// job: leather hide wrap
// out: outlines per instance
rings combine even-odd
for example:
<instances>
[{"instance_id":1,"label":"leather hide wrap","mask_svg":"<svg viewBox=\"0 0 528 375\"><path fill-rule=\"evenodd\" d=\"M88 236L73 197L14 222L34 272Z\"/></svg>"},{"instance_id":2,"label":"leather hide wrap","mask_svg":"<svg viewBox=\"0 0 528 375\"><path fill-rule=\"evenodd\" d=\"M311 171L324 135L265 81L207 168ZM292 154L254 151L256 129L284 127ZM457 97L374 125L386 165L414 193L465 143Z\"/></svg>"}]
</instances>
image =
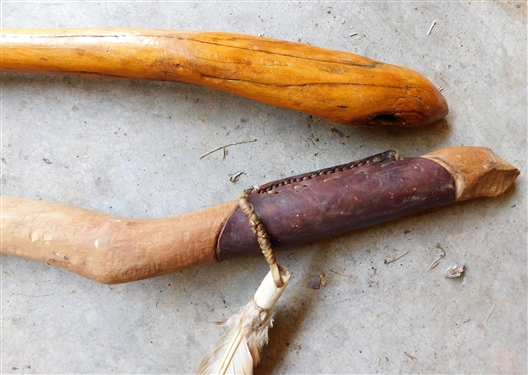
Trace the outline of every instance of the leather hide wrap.
<instances>
[{"instance_id":1,"label":"leather hide wrap","mask_svg":"<svg viewBox=\"0 0 528 375\"><path fill-rule=\"evenodd\" d=\"M430 160L418 157L414 158L400 159L393 150L368 158L339 166L271 182L261 186L258 192L254 190L248 198L261 219L269 235L273 249L277 250L323 238L334 236L352 230L384 222L435 207L451 203L455 198L455 182L453 176L444 167ZM229 218L220 233L217 245L217 257L219 261L261 252L256 237L242 211L238 207Z\"/></svg>"}]
</instances>

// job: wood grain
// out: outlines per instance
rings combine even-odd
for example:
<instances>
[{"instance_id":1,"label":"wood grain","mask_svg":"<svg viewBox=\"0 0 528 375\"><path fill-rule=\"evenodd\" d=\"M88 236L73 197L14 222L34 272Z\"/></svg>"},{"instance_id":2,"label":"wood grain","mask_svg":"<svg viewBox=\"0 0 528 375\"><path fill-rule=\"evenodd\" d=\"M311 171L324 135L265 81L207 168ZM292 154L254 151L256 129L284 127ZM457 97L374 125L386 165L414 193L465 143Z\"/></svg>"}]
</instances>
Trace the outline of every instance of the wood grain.
<instances>
[{"instance_id":1,"label":"wood grain","mask_svg":"<svg viewBox=\"0 0 528 375\"><path fill-rule=\"evenodd\" d=\"M457 193L455 201L460 201L482 197L492 197L500 195L510 186L520 173L518 169L507 162L490 149L485 147L458 146L460 147L450 147L432 152L423 156L440 164L450 171L455 178Z\"/></svg>"},{"instance_id":2,"label":"wood grain","mask_svg":"<svg viewBox=\"0 0 528 375\"><path fill-rule=\"evenodd\" d=\"M439 120L448 114L448 107L442 95L434 85L420 74L410 69L376 61L354 54L285 41L237 34L214 32L171 31L152 29L3 29L1 34L2 52L1 71L43 73L123 79L140 79L173 81L204 86L254 99L270 104L310 114L340 124L364 126L411 126L428 124Z\"/></svg>"},{"instance_id":3,"label":"wood grain","mask_svg":"<svg viewBox=\"0 0 528 375\"><path fill-rule=\"evenodd\" d=\"M0 252L35 260L66 269L101 283L110 284L127 282L160 275L187 268L216 262L215 246L218 234L227 218L237 206L237 202L231 202L200 210L172 217L159 219L135 219L113 216L80 208L46 202L3 196L1 200L2 217L1 222L2 243Z\"/></svg>"}]
</instances>

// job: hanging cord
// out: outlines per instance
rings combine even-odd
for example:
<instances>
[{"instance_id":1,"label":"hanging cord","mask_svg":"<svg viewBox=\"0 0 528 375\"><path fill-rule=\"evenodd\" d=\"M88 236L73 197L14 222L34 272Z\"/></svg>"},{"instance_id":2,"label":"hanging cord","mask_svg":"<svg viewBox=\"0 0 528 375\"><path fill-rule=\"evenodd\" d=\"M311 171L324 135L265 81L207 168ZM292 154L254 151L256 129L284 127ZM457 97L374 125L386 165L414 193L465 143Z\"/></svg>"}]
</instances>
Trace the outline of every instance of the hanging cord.
<instances>
[{"instance_id":1,"label":"hanging cord","mask_svg":"<svg viewBox=\"0 0 528 375\"><path fill-rule=\"evenodd\" d=\"M255 189L258 191L258 187L252 187L247 189L238 197L239 201L239 207L248 219L254 233L256 234L258 242L264 256L270 267L274 282L277 287L278 288L282 287L284 283L281 277L279 267L272 249L269 236L258 214L248 199L249 194Z\"/></svg>"}]
</instances>

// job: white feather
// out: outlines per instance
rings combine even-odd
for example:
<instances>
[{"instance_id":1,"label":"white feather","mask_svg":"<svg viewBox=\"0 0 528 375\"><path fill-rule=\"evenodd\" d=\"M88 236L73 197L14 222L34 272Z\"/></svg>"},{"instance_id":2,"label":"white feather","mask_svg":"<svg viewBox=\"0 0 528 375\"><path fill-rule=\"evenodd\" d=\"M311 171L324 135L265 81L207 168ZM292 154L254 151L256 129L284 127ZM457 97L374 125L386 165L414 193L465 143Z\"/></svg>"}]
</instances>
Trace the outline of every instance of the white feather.
<instances>
[{"instance_id":1,"label":"white feather","mask_svg":"<svg viewBox=\"0 0 528 375\"><path fill-rule=\"evenodd\" d=\"M237 312L226 321L227 331L217 342L213 350L203 358L197 370L197 374L253 374L253 368L258 364L260 351L268 342L268 331L273 321L270 311L277 301L291 278L291 274L286 268L279 266L284 285L279 288L275 286L270 271L255 294L254 299Z\"/></svg>"},{"instance_id":2,"label":"white feather","mask_svg":"<svg viewBox=\"0 0 528 375\"><path fill-rule=\"evenodd\" d=\"M224 324L228 327L227 331L217 342L214 349L202 360L198 369L198 374L252 374L254 366L258 363L260 350L268 341L268 330L272 323L272 320L269 312L258 307L253 300L240 311L231 316Z\"/></svg>"}]
</instances>

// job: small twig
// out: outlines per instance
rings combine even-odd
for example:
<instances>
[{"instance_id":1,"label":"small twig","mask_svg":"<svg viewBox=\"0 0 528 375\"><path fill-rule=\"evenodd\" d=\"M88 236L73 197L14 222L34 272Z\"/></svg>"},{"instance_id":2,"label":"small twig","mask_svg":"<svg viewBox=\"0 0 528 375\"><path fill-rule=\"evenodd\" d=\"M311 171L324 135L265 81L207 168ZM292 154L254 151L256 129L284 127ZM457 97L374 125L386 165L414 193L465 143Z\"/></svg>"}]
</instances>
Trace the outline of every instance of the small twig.
<instances>
[{"instance_id":1,"label":"small twig","mask_svg":"<svg viewBox=\"0 0 528 375\"><path fill-rule=\"evenodd\" d=\"M436 23L436 20L434 20L431 25L427 33L427 35L430 35L431 32Z\"/></svg>"},{"instance_id":2,"label":"small twig","mask_svg":"<svg viewBox=\"0 0 528 375\"><path fill-rule=\"evenodd\" d=\"M345 276L348 276L343 273L338 272L332 269L330 269L330 272L343 276L347 277Z\"/></svg>"},{"instance_id":3,"label":"small twig","mask_svg":"<svg viewBox=\"0 0 528 375\"><path fill-rule=\"evenodd\" d=\"M312 144L313 145L315 146L314 139L317 141L319 141L319 140L316 136L315 137L313 133L311 133L308 139Z\"/></svg>"},{"instance_id":4,"label":"small twig","mask_svg":"<svg viewBox=\"0 0 528 375\"><path fill-rule=\"evenodd\" d=\"M440 256L438 257L432 262L428 268L428 271L430 271L436 267L436 265L437 267L440 261L443 257L444 256Z\"/></svg>"},{"instance_id":5,"label":"small twig","mask_svg":"<svg viewBox=\"0 0 528 375\"><path fill-rule=\"evenodd\" d=\"M384 262L385 264L389 264L398 260L402 258L407 255L410 251L410 250L408 251L402 255L393 259L389 261L385 260Z\"/></svg>"},{"instance_id":6,"label":"small twig","mask_svg":"<svg viewBox=\"0 0 528 375\"><path fill-rule=\"evenodd\" d=\"M358 32L354 32L349 35L351 37L358 35Z\"/></svg>"},{"instance_id":7,"label":"small twig","mask_svg":"<svg viewBox=\"0 0 528 375\"><path fill-rule=\"evenodd\" d=\"M349 135L347 135L340 130L335 128L335 126L331 125L330 126L330 131L333 132L337 133L339 136L349 138Z\"/></svg>"},{"instance_id":8,"label":"small twig","mask_svg":"<svg viewBox=\"0 0 528 375\"><path fill-rule=\"evenodd\" d=\"M436 246L436 247L442 251L442 254L441 254L432 262L428 268L428 271L430 271L436 267L439 264L440 260L446 256L446 252L443 248L438 242Z\"/></svg>"},{"instance_id":9,"label":"small twig","mask_svg":"<svg viewBox=\"0 0 528 375\"><path fill-rule=\"evenodd\" d=\"M201 159L210 154L220 150L224 150L225 151L226 148L231 146L243 144L257 141L257 139L252 139L254 140L248 140L237 142L232 143L221 146L214 149L200 156L200 160ZM224 157L225 157L225 153L224 152Z\"/></svg>"},{"instance_id":10,"label":"small twig","mask_svg":"<svg viewBox=\"0 0 528 375\"><path fill-rule=\"evenodd\" d=\"M53 163L50 159L44 158L43 157L43 161L47 164L51 164ZM69 167L63 164L56 162L54 163L56 164L67 169L69 169Z\"/></svg>"},{"instance_id":11,"label":"small twig","mask_svg":"<svg viewBox=\"0 0 528 375\"><path fill-rule=\"evenodd\" d=\"M245 172L241 171L239 171L232 175L231 174L229 180L233 183L239 182L238 181L239 179L242 174L245 174Z\"/></svg>"},{"instance_id":12,"label":"small twig","mask_svg":"<svg viewBox=\"0 0 528 375\"><path fill-rule=\"evenodd\" d=\"M483 325L484 327L487 323L495 307L496 303L494 303L487 317L483 323Z\"/></svg>"},{"instance_id":13,"label":"small twig","mask_svg":"<svg viewBox=\"0 0 528 375\"><path fill-rule=\"evenodd\" d=\"M404 353L405 355L413 361L416 361L417 359L417 358L405 352Z\"/></svg>"}]
</instances>

